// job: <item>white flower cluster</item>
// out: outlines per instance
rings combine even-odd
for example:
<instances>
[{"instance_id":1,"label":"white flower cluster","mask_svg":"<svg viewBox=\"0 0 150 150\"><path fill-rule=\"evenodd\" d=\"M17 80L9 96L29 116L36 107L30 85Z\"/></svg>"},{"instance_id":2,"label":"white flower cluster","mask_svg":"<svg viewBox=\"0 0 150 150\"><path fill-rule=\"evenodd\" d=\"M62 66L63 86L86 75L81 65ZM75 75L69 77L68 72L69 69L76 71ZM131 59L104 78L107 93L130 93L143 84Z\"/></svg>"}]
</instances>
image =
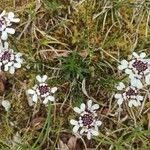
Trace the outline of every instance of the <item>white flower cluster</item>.
<instances>
[{"instance_id":1,"label":"white flower cluster","mask_svg":"<svg viewBox=\"0 0 150 150\"><path fill-rule=\"evenodd\" d=\"M126 101L128 102L128 106L130 107L134 106L136 107L141 105L141 101L143 100L143 96L139 95L139 89L138 89L133 86L131 86L125 87L124 83L120 82L117 86L117 90L121 91L120 92L120 93L115 94L115 97L117 100L118 105L120 105L124 102L122 101Z\"/></svg>"},{"instance_id":2,"label":"white flower cluster","mask_svg":"<svg viewBox=\"0 0 150 150\"><path fill-rule=\"evenodd\" d=\"M0 50L0 71L9 71L10 74L14 74L16 69L19 68L21 68L21 66L23 62L22 57L21 59L22 54L20 53L16 53L11 49L8 48L8 44L6 41L4 44L4 47L1 47Z\"/></svg>"},{"instance_id":3,"label":"white flower cluster","mask_svg":"<svg viewBox=\"0 0 150 150\"><path fill-rule=\"evenodd\" d=\"M10 34L14 34L15 33L15 29L11 28L12 24L12 23L16 23L20 21L20 19L19 18L15 18L15 16L13 12L6 13L5 9L0 15L0 25L1 39L3 40L7 40L8 36L8 32Z\"/></svg>"},{"instance_id":4,"label":"white flower cluster","mask_svg":"<svg viewBox=\"0 0 150 150\"><path fill-rule=\"evenodd\" d=\"M131 60L127 61L128 60L122 60L121 63L118 67L119 70L124 71L125 74L128 75L129 81L129 85L127 88L121 81L116 87L118 91L119 89L120 93L115 94L115 97L117 100L118 105L120 105L124 102L122 101L127 101L129 107L135 106L136 107L141 105L141 101L145 98L144 97L140 95L140 90L149 85L150 85L150 59L145 58L146 56L147 55L143 52L139 55L135 52L133 52Z\"/></svg>"},{"instance_id":5,"label":"white flower cluster","mask_svg":"<svg viewBox=\"0 0 150 150\"><path fill-rule=\"evenodd\" d=\"M146 55L144 52L139 55L137 53L133 52L132 57L132 59L130 61L124 60L121 61L121 65L118 66L119 71L120 70L124 70L127 75L128 73L130 80L131 78L131 85L136 87L140 89L141 88L143 88L143 86L150 85L150 59L145 59Z\"/></svg>"},{"instance_id":6,"label":"white flower cluster","mask_svg":"<svg viewBox=\"0 0 150 150\"><path fill-rule=\"evenodd\" d=\"M79 114L79 116L78 120L71 119L70 122L73 126L74 124L73 131L74 133L78 133L77 132L82 135L85 133L86 133L88 139L90 140L92 136L92 135L97 136L99 135L98 128L100 125L101 127L102 122L98 120L97 119L97 115L96 110L99 109L99 105L97 104L92 105L92 100L89 100L87 103L87 105L83 103L81 104L80 108L76 107L74 109L75 112Z\"/></svg>"},{"instance_id":7,"label":"white flower cluster","mask_svg":"<svg viewBox=\"0 0 150 150\"><path fill-rule=\"evenodd\" d=\"M16 53L12 50L14 49L9 48L8 43L7 41L3 42L3 40L7 40L8 36L8 32L9 34L13 34L15 33L15 29L11 28L12 23L15 23L20 21L20 19L19 18L15 18L14 13L12 12L6 13L6 11L3 11L0 15L0 31L1 35L0 46L0 72L3 71L9 71L9 73L14 74L16 69L21 68L22 62L23 64L22 54L20 53Z\"/></svg>"},{"instance_id":8,"label":"white flower cluster","mask_svg":"<svg viewBox=\"0 0 150 150\"><path fill-rule=\"evenodd\" d=\"M32 98L33 102L37 102L38 100L38 98L43 100L43 104L45 104L45 106L48 102L49 101L55 101L55 97L51 95L53 94L57 91L57 87L50 88L47 83L44 82L47 80L47 76L45 75L44 74L41 78L38 74L36 77L36 78L38 82L38 84L34 85L35 86L31 88L33 89L29 89L28 88L27 93L32 96Z\"/></svg>"},{"instance_id":9,"label":"white flower cluster","mask_svg":"<svg viewBox=\"0 0 150 150\"><path fill-rule=\"evenodd\" d=\"M14 74L16 69L19 68L21 68L21 66L23 62L22 57L21 59L22 54L20 53L16 53L11 49L9 48L8 44L9 43L5 41L6 40L8 39L8 32L9 34L13 34L15 33L15 29L11 28L12 23L19 22L20 20L19 18L15 18L14 13L12 12L6 13L6 11L3 11L0 15L0 31L1 35L0 44L0 72L3 71L9 71L9 73ZM5 109L7 112L10 109L11 105L9 101L7 100L3 100L1 104Z\"/></svg>"}]
</instances>

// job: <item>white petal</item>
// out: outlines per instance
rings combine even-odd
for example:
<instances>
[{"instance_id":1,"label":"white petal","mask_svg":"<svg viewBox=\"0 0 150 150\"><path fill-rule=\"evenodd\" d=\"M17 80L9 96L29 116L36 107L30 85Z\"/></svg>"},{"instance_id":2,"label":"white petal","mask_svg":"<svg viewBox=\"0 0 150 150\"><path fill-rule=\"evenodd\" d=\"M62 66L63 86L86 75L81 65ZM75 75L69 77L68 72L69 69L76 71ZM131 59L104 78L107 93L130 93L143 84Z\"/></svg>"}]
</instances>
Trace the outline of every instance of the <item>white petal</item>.
<instances>
[{"instance_id":1,"label":"white petal","mask_svg":"<svg viewBox=\"0 0 150 150\"><path fill-rule=\"evenodd\" d=\"M128 74L133 74L132 70L130 69L125 69L125 73Z\"/></svg>"},{"instance_id":2,"label":"white petal","mask_svg":"<svg viewBox=\"0 0 150 150\"><path fill-rule=\"evenodd\" d=\"M7 49L8 49L9 45L8 42L4 42L4 48Z\"/></svg>"},{"instance_id":3,"label":"white petal","mask_svg":"<svg viewBox=\"0 0 150 150\"><path fill-rule=\"evenodd\" d=\"M135 58L139 58L139 55L135 52L132 53L132 54Z\"/></svg>"},{"instance_id":4,"label":"white petal","mask_svg":"<svg viewBox=\"0 0 150 150\"><path fill-rule=\"evenodd\" d=\"M7 40L8 37L7 32L3 31L1 37L2 40Z\"/></svg>"},{"instance_id":5,"label":"white petal","mask_svg":"<svg viewBox=\"0 0 150 150\"><path fill-rule=\"evenodd\" d=\"M146 57L146 53L144 52L143 51L140 55L140 59L141 57L142 59Z\"/></svg>"},{"instance_id":6,"label":"white petal","mask_svg":"<svg viewBox=\"0 0 150 150\"><path fill-rule=\"evenodd\" d=\"M143 85L140 79L132 78L131 79L131 85L138 88L138 89L142 89L143 87Z\"/></svg>"},{"instance_id":7,"label":"white petal","mask_svg":"<svg viewBox=\"0 0 150 150\"><path fill-rule=\"evenodd\" d=\"M17 58L20 58L22 55L22 53L18 53L14 56Z\"/></svg>"},{"instance_id":8,"label":"white petal","mask_svg":"<svg viewBox=\"0 0 150 150\"><path fill-rule=\"evenodd\" d=\"M29 89L27 90L28 94L34 94L37 93L33 90L31 89Z\"/></svg>"},{"instance_id":9,"label":"white petal","mask_svg":"<svg viewBox=\"0 0 150 150\"><path fill-rule=\"evenodd\" d=\"M117 100L117 104L120 105L123 103L123 98L121 98Z\"/></svg>"},{"instance_id":10,"label":"white petal","mask_svg":"<svg viewBox=\"0 0 150 150\"><path fill-rule=\"evenodd\" d=\"M122 98L122 94L116 94L113 96L117 99Z\"/></svg>"},{"instance_id":11,"label":"white petal","mask_svg":"<svg viewBox=\"0 0 150 150\"><path fill-rule=\"evenodd\" d=\"M73 109L75 112L80 114L82 111L80 108L76 107L73 108Z\"/></svg>"},{"instance_id":12,"label":"white petal","mask_svg":"<svg viewBox=\"0 0 150 150\"><path fill-rule=\"evenodd\" d=\"M139 106L139 103L135 100L130 100L128 104L129 107L132 107L133 104L135 107Z\"/></svg>"},{"instance_id":13,"label":"white petal","mask_svg":"<svg viewBox=\"0 0 150 150\"><path fill-rule=\"evenodd\" d=\"M81 110L84 111L85 111L85 108L86 106L83 102L80 107Z\"/></svg>"},{"instance_id":14,"label":"white petal","mask_svg":"<svg viewBox=\"0 0 150 150\"><path fill-rule=\"evenodd\" d=\"M142 101L143 100L143 96L138 95L136 96L137 100Z\"/></svg>"},{"instance_id":15,"label":"white petal","mask_svg":"<svg viewBox=\"0 0 150 150\"><path fill-rule=\"evenodd\" d=\"M33 102L37 102L38 98L36 94L35 93L32 97Z\"/></svg>"},{"instance_id":16,"label":"white petal","mask_svg":"<svg viewBox=\"0 0 150 150\"><path fill-rule=\"evenodd\" d=\"M117 90L123 90L125 87L124 83L122 82L121 81L117 87L116 86Z\"/></svg>"},{"instance_id":17,"label":"white petal","mask_svg":"<svg viewBox=\"0 0 150 150\"><path fill-rule=\"evenodd\" d=\"M38 82L42 82L42 77L41 79L40 75L37 75L36 78Z\"/></svg>"},{"instance_id":18,"label":"white petal","mask_svg":"<svg viewBox=\"0 0 150 150\"><path fill-rule=\"evenodd\" d=\"M124 60L122 60L121 63L122 64L118 66L119 71L120 70L123 70L128 67L128 61Z\"/></svg>"},{"instance_id":19,"label":"white petal","mask_svg":"<svg viewBox=\"0 0 150 150\"><path fill-rule=\"evenodd\" d=\"M27 97L28 104L31 108L34 104L32 98L33 97ZM28 96L28 93L27 94Z\"/></svg>"},{"instance_id":20,"label":"white petal","mask_svg":"<svg viewBox=\"0 0 150 150\"><path fill-rule=\"evenodd\" d=\"M20 19L18 18L13 18L15 17L13 12L9 12L8 15L8 17L9 21L13 22L17 22L16 23L20 21Z\"/></svg>"},{"instance_id":21,"label":"white petal","mask_svg":"<svg viewBox=\"0 0 150 150\"><path fill-rule=\"evenodd\" d=\"M14 74L15 73L15 69L12 65L9 70L10 74Z\"/></svg>"},{"instance_id":22,"label":"white petal","mask_svg":"<svg viewBox=\"0 0 150 150\"><path fill-rule=\"evenodd\" d=\"M91 129L91 132L94 136L98 136L99 134L99 132L97 130Z\"/></svg>"},{"instance_id":23,"label":"white petal","mask_svg":"<svg viewBox=\"0 0 150 150\"><path fill-rule=\"evenodd\" d=\"M8 71L9 67L10 66L6 65L4 67L4 71Z\"/></svg>"},{"instance_id":24,"label":"white petal","mask_svg":"<svg viewBox=\"0 0 150 150\"><path fill-rule=\"evenodd\" d=\"M0 15L0 17L3 17L6 13L5 9Z\"/></svg>"},{"instance_id":25,"label":"white petal","mask_svg":"<svg viewBox=\"0 0 150 150\"><path fill-rule=\"evenodd\" d=\"M57 91L57 87L53 87L52 89L51 87L51 93L55 93Z\"/></svg>"},{"instance_id":26,"label":"white petal","mask_svg":"<svg viewBox=\"0 0 150 150\"><path fill-rule=\"evenodd\" d=\"M3 65L0 61L0 67Z\"/></svg>"},{"instance_id":27,"label":"white petal","mask_svg":"<svg viewBox=\"0 0 150 150\"><path fill-rule=\"evenodd\" d=\"M71 119L70 122L70 124L74 125L78 125L78 121L77 121L73 119Z\"/></svg>"},{"instance_id":28,"label":"white petal","mask_svg":"<svg viewBox=\"0 0 150 150\"><path fill-rule=\"evenodd\" d=\"M91 132L89 130L87 134L87 139L90 140L91 138Z\"/></svg>"},{"instance_id":29,"label":"white petal","mask_svg":"<svg viewBox=\"0 0 150 150\"><path fill-rule=\"evenodd\" d=\"M96 123L94 123L98 126L101 126L102 122L100 121L96 121Z\"/></svg>"},{"instance_id":30,"label":"white petal","mask_svg":"<svg viewBox=\"0 0 150 150\"><path fill-rule=\"evenodd\" d=\"M7 111L10 109L11 105L9 101L7 100L3 100L2 103L2 105L5 109Z\"/></svg>"},{"instance_id":31,"label":"white petal","mask_svg":"<svg viewBox=\"0 0 150 150\"><path fill-rule=\"evenodd\" d=\"M131 99L128 103L128 106L131 107L132 107L133 104Z\"/></svg>"},{"instance_id":32,"label":"white petal","mask_svg":"<svg viewBox=\"0 0 150 150\"><path fill-rule=\"evenodd\" d=\"M98 104L94 104L91 108L92 110L96 110L99 109L99 105Z\"/></svg>"},{"instance_id":33,"label":"white petal","mask_svg":"<svg viewBox=\"0 0 150 150\"><path fill-rule=\"evenodd\" d=\"M150 72L149 74L145 76L145 81L147 85L150 85Z\"/></svg>"},{"instance_id":34,"label":"white petal","mask_svg":"<svg viewBox=\"0 0 150 150\"><path fill-rule=\"evenodd\" d=\"M73 128L73 132L76 133L77 133L79 129L79 125L75 125Z\"/></svg>"},{"instance_id":35,"label":"white petal","mask_svg":"<svg viewBox=\"0 0 150 150\"><path fill-rule=\"evenodd\" d=\"M19 63L15 63L14 66L16 68L21 68L21 64Z\"/></svg>"},{"instance_id":36,"label":"white petal","mask_svg":"<svg viewBox=\"0 0 150 150\"><path fill-rule=\"evenodd\" d=\"M53 96L48 96L47 99L53 102L54 100L55 102L55 97Z\"/></svg>"},{"instance_id":37,"label":"white petal","mask_svg":"<svg viewBox=\"0 0 150 150\"><path fill-rule=\"evenodd\" d=\"M46 105L48 102L49 101L48 98L46 98L42 101L44 102L42 103Z\"/></svg>"},{"instance_id":38,"label":"white petal","mask_svg":"<svg viewBox=\"0 0 150 150\"><path fill-rule=\"evenodd\" d=\"M42 82L45 82L47 79L48 78L47 75L43 75L42 80L41 78Z\"/></svg>"},{"instance_id":39,"label":"white petal","mask_svg":"<svg viewBox=\"0 0 150 150\"><path fill-rule=\"evenodd\" d=\"M144 62L146 62L150 64L150 59L144 59Z\"/></svg>"},{"instance_id":40,"label":"white petal","mask_svg":"<svg viewBox=\"0 0 150 150\"><path fill-rule=\"evenodd\" d=\"M13 65L13 62L8 62L7 64L9 67Z\"/></svg>"},{"instance_id":41,"label":"white petal","mask_svg":"<svg viewBox=\"0 0 150 150\"><path fill-rule=\"evenodd\" d=\"M24 61L20 58L16 58L16 61L21 65L23 62Z\"/></svg>"},{"instance_id":42,"label":"white petal","mask_svg":"<svg viewBox=\"0 0 150 150\"><path fill-rule=\"evenodd\" d=\"M20 19L18 18L14 18L10 20L12 21L10 22L16 22L14 23L20 22Z\"/></svg>"},{"instance_id":43,"label":"white petal","mask_svg":"<svg viewBox=\"0 0 150 150\"><path fill-rule=\"evenodd\" d=\"M99 131L98 127L95 123L94 129L97 131Z\"/></svg>"},{"instance_id":44,"label":"white petal","mask_svg":"<svg viewBox=\"0 0 150 150\"><path fill-rule=\"evenodd\" d=\"M5 31L10 34L14 34L15 32L16 31L12 28L6 28L6 30Z\"/></svg>"},{"instance_id":45,"label":"white petal","mask_svg":"<svg viewBox=\"0 0 150 150\"><path fill-rule=\"evenodd\" d=\"M87 105L89 109L92 107L92 100L88 100Z\"/></svg>"},{"instance_id":46,"label":"white petal","mask_svg":"<svg viewBox=\"0 0 150 150\"><path fill-rule=\"evenodd\" d=\"M125 68L121 65L119 65L118 68L118 70L124 70Z\"/></svg>"},{"instance_id":47,"label":"white petal","mask_svg":"<svg viewBox=\"0 0 150 150\"><path fill-rule=\"evenodd\" d=\"M10 19L10 20L14 18L14 13L13 12L9 12L8 15L8 19Z\"/></svg>"}]
</instances>

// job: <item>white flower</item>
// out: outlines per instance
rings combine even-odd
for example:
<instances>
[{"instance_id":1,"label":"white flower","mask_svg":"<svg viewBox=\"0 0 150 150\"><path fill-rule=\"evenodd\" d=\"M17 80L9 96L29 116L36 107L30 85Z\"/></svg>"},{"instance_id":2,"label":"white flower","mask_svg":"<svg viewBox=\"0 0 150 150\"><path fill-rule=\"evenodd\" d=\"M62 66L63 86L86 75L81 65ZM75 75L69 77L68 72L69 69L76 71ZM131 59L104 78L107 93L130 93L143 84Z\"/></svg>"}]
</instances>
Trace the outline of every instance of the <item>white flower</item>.
<instances>
[{"instance_id":1,"label":"white flower","mask_svg":"<svg viewBox=\"0 0 150 150\"><path fill-rule=\"evenodd\" d=\"M0 15L0 25L1 39L3 40L7 40L8 36L8 32L10 34L14 34L15 33L15 29L14 29L10 27L12 24L12 23L16 23L20 21L20 19L19 18L15 18L15 17L13 12L6 13L5 9Z\"/></svg>"},{"instance_id":2,"label":"white flower","mask_svg":"<svg viewBox=\"0 0 150 150\"><path fill-rule=\"evenodd\" d=\"M130 61L122 60L120 65L118 67L119 70L124 70L126 74L128 74L131 81L131 85L137 87L137 88L141 88L145 85L150 85L150 59L145 59L146 55L144 52L140 53L140 55L139 55L135 52L133 52L132 57L132 59Z\"/></svg>"},{"instance_id":3,"label":"white flower","mask_svg":"<svg viewBox=\"0 0 150 150\"><path fill-rule=\"evenodd\" d=\"M42 77L38 75L37 74L36 78L38 82L39 83L35 85L32 89L28 89L27 92L28 94L32 96L32 98L33 102L37 102L38 101L38 97L39 98L43 99L43 104L45 104L45 106L48 102L49 101L55 101L55 97L51 95L53 94L57 91L57 87L50 88L47 83L44 82L47 80L47 76L45 75L42 76Z\"/></svg>"},{"instance_id":4,"label":"white flower","mask_svg":"<svg viewBox=\"0 0 150 150\"><path fill-rule=\"evenodd\" d=\"M102 123L101 121L97 120L97 117L96 110L99 109L99 105L97 104L92 105L92 100L89 100L86 106L83 102L80 107L81 108L75 107L74 106L74 111L80 115L78 121L73 119L70 120L70 122L73 126L74 124L73 131L74 133L78 133L77 132L82 135L82 134L86 133L88 139L90 140L92 136L92 135L97 136L99 135L98 128Z\"/></svg>"},{"instance_id":5,"label":"white flower","mask_svg":"<svg viewBox=\"0 0 150 150\"><path fill-rule=\"evenodd\" d=\"M21 68L22 62L23 64L22 54L20 53L16 53L11 49L8 48L8 44L6 41L4 44L4 47L0 47L1 48L0 51L0 70L7 71L9 71L9 73L14 74L16 69Z\"/></svg>"},{"instance_id":6,"label":"white flower","mask_svg":"<svg viewBox=\"0 0 150 150\"><path fill-rule=\"evenodd\" d=\"M115 94L115 98L117 99L117 104L119 105L123 105L121 104L125 101L127 102L129 107L130 107L134 106L137 107L141 105L141 101L143 100L143 96L139 95L138 91L139 93L138 89L132 86L130 86L126 88L124 84L121 82L120 81L119 85L122 85L122 90L120 90L121 88L119 89L120 93Z\"/></svg>"},{"instance_id":7,"label":"white flower","mask_svg":"<svg viewBox=\"0 0 150 150\"><path fill-rule=\"evenodd\" d=\"M7 112L11 107L11 103L7 100L3 100L1 104L2 104L2 105L5 109Z\"/></svg>"}]
</instances>

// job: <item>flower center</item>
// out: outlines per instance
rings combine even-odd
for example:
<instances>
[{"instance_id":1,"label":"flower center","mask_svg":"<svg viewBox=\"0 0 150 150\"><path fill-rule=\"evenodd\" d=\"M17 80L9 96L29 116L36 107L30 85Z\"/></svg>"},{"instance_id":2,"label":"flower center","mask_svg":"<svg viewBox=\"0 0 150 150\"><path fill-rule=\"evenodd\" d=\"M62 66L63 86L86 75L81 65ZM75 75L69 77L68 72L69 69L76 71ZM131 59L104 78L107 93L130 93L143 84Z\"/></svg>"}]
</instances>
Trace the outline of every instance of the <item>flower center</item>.
<instances>
[{"instance_id":1,"label":"flower center","mask_svg":"<svg viewBox=\"0 0 150 150\"><path fill-rule=\"evenodd\" d=\"M148 63L146 62L145 64L144 62L140 60L136 60L132 65L135 69L136 67L136 69L138 72L138 74L143 73L147 68L148 70Z\"/></svg>"},{"instance_id":2,"label":"flower center","mask_svg":"<svg viewBox=\"0 0 150 150\"><path fill-rule=\"evenodd\" d=\"M136 95L137 92L133 89L131 88L126 92L126 96L129 97Z\"/></svg>"},{"instance_id":3,"label":"flower center","mask_svg":"<svg viewBox=\"0 0 150 150\"><path fill-rule=\"evenodd\" d=\"M48 85L40 85L38 88L41 96L42 95L43 95L49 92L49 88Z\"/></svg>"},{"instance_id":4,"label":"flower center","mask_svg":"<svg viewBox=\"0 0 150 150\"><path fill-rule=\"evenodd\" d=\"M0 59L2 60L0 61L5 61L6 60L10 61L11 59L11 53L10 53L7 51L3 52L3 53Z\"/></svg>"},{"instance_id":5,"label":"flower center","mask_svg":"<svg viewBox=\"0 0 150 150\"><path fill-rule=\"evenodd\" d=\"M88 114L84 114L81 119L82 119L82 122L84 126L92 127L91 126L92 122L93 124L94 119L92 114L90 113L86 113Z\"/></svg>"}]
</instances>

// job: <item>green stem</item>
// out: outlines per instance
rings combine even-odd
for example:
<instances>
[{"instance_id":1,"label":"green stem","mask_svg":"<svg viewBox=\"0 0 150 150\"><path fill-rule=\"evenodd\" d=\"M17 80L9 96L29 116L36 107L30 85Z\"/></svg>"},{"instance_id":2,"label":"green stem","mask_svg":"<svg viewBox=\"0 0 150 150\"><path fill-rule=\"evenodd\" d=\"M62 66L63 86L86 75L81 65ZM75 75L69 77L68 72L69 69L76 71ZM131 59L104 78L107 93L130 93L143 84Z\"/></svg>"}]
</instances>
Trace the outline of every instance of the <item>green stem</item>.
<instances>
[{"instance_id":1,"label":"green stem","mask_svg":"<svg viewBox=\"0 0 150 150\"><path fill-rule=\"evenodd\" d=\"M31 150L35 149L33 148L38 149L36 148L41 147L44 143L46 139L49 132L50 124L51 116L50 118L51 114L51 105L49 101L48 108L48 115L45 122L44 126L38 138L35 142L33 146L32 145ZM36 147L37 144L40 140L43 135L45 128L46 130L46 132L43 139L41 143L38 147Z\"/></svg>"}]
</instances>

